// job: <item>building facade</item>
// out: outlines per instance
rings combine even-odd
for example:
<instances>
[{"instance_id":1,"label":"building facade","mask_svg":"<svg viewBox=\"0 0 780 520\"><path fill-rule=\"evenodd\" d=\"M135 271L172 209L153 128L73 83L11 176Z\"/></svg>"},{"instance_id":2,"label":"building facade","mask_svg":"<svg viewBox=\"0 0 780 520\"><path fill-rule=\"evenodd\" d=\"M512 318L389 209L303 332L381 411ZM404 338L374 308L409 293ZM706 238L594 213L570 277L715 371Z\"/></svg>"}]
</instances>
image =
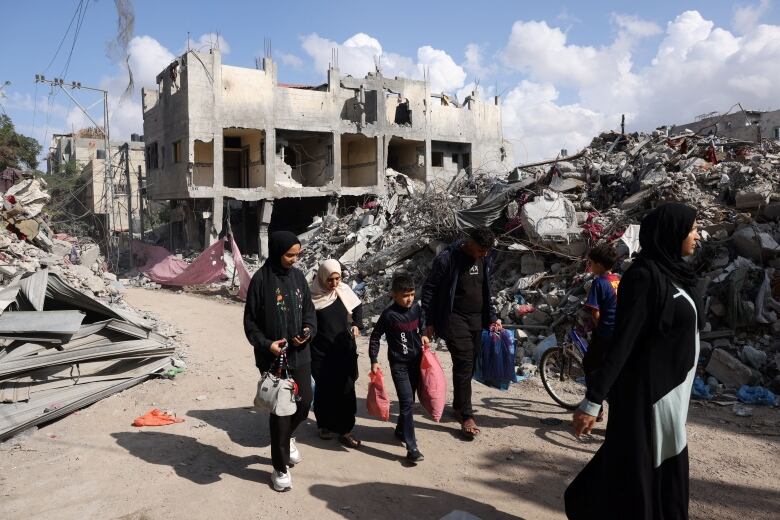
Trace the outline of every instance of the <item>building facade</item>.
<instances>
[{"instance_id":1,"label":"building facade","mask_svg":"<svg viewBox=\"0 0 780 520\"><path fill-rule=\"evenodd\" d=\"M97 219L95 224L101 233L110 230L114 232L127 232L130 228L130 220L132 218L134 233L140 232L140 214L142 191L141 187L146 172L145 149L142 137L134 134L129 141L110 141L109 148L113 185L113 204L106 188L106 160L105 142L102 137L86 137L75 134L54 134L47 159L47 171L49 175L66 173L66 164L75 170L70 173L81 176L82 185L72 194L77 204L71 204L75 213L88 212L87 220ZM128 212L128 201L130 201L130 212Z\"/></svg>"},{"instance_id":2,"label":"building facade","mask_svg":"<svg viewBox=\"0 0 780 520\"><path fill-rule=\"evenodd\" d=\"M269 228L302 229L341 198L384 194L386 170L391 169L422 181L451 181L456 175L482 171L504 173L514 167L509 144L503 140L500 106L471 96L461 106L443 94L431 93L429 82L385 77L378 71L361 78L342 76L337 68L329 68L325 84L313 86L278 83L276 63L267 57L261 70L223 65L218 48L207 52L187 51L158 75L156 88L143 88L144 129L149 198L170 201L172 209L183 207L180 235L186 236L187 247L203 246L216 237L229 222L244 252L262 252Z\"/></svg>"},{"instance_id":3,"label":"building facade","mask_svg":"<svg viewBox=\"0 0 780 520\"><path fill-rule=\"evenodd\" d=\"M712 115L708 117L703 117L697 121L685 124L675 125L670 129L670 135L675 135L688 130L703 135L715 135L752 142L758 142L763 139L771 139L780 140L780 110L762 112L758 111L740 111L725 115Z\"/></svg>"}]
</instances>

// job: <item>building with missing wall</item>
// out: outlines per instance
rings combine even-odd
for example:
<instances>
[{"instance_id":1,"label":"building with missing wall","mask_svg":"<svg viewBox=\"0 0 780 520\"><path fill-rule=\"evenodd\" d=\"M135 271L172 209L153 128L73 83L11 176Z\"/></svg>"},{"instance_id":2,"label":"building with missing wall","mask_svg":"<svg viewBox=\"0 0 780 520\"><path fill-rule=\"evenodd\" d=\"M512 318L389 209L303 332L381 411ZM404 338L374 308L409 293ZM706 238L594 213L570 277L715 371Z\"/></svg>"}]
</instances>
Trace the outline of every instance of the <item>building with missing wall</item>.
<instances>
[{"instance_id":1,"label":"building with missing wall","mask_svg":"<svg viewBox=\"0 0 780 520\"><path fill-rule=\"evenodd\" d=\"M328 70L326 83L315 86L278 83L276 62L266 57L258 69L223 65L218 48L208 52L186 51L157 76L157 87L142 89L148 196L153 200L168 201L176 218L173 247L200 248L217 237L229 222L243 253L264 253L268 232L277 229L304 230L314 216L333 210L340 200L349 202L384 193L384 179L388 167L424 182L450 181L456 176L481 171L504 173L514 167L510 145L504 141L499 100L483 101L473 94L461 104L443 94L432 92L428 81L384 77L379 70L362 78L343 76L335 66Z\"/></svg>"}]
</instances>

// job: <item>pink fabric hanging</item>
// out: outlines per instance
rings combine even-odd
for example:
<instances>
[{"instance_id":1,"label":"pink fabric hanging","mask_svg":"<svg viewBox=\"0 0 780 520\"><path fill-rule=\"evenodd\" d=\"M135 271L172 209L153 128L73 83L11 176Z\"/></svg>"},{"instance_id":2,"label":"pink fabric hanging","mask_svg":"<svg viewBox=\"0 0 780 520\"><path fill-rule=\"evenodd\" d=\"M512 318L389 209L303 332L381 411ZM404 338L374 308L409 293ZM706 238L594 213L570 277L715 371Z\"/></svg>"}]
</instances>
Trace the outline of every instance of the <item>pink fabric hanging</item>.
<instances>
[{"instance_id":1,"label":"pink fabric hanging","mask_svg":"<svg viewBox=\"0 0 780 520\"><path fill-rule=\"evenodd\" d=\"M225 278L224 247L224 241L220 240L205 250L190 264L172 255L164 247L154 246L135 241L133 246L135 256L145 262L143 266L139 267L139 271L143 273L151 280L162 285L173 286L182 286L206 284L217 282Z\"/></svg>"},{"instance_id":2,"label":"pink fabric hanging","mask_svg":"<svg viewBox=\"0 0 780 520\"><path fill-rule=\"evenodd\" d=\"M247 270L244 263L239 249L231 234L230 236L230 244L233 255L236 273L239 279L239 287L238 298L245 302L246 300L248 288L251 280L251 276Z\"/></svg>"}]
</instances>

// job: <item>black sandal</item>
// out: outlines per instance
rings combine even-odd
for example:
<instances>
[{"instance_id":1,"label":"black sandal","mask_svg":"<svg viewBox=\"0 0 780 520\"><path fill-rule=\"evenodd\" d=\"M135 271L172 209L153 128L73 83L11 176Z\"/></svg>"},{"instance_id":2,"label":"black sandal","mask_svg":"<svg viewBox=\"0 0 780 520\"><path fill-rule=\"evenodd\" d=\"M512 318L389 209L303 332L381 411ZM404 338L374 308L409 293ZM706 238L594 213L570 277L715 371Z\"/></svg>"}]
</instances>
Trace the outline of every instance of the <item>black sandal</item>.
<instances>
[{"instance_id":1,"label":"black sandal","mask_svg":"<svg viewBox=\"0 0 780 520\"><path fill-rule=\"evenodd\" d=\"M347 433L339 437L340 442L346 446L350 448L359 448L362 443L358 438L354 437L352 433Z\"/></svg>"}]
</instances>

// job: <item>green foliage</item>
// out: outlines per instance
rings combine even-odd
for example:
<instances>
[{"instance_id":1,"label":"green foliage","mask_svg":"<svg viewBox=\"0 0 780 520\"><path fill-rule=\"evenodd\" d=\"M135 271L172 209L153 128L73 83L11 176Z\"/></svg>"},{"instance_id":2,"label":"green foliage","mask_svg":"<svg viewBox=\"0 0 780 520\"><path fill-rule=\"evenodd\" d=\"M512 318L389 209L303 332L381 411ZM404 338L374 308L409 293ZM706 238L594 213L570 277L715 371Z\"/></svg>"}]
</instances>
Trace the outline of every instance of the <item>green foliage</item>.
<instances>
[{"instance_id":1,"label":"green foliage","mask_svg":"<svg viewBox=\"0 0 780 520\"><path fill-rule=\"evenodd\" d=\"M38 156L41 150L41 146L35 139L23 135L16 132L13 122L7 114L0 114L0 171L10 167L21 169L37 169L38 165Z\"/></svg>"}]
</instances>

